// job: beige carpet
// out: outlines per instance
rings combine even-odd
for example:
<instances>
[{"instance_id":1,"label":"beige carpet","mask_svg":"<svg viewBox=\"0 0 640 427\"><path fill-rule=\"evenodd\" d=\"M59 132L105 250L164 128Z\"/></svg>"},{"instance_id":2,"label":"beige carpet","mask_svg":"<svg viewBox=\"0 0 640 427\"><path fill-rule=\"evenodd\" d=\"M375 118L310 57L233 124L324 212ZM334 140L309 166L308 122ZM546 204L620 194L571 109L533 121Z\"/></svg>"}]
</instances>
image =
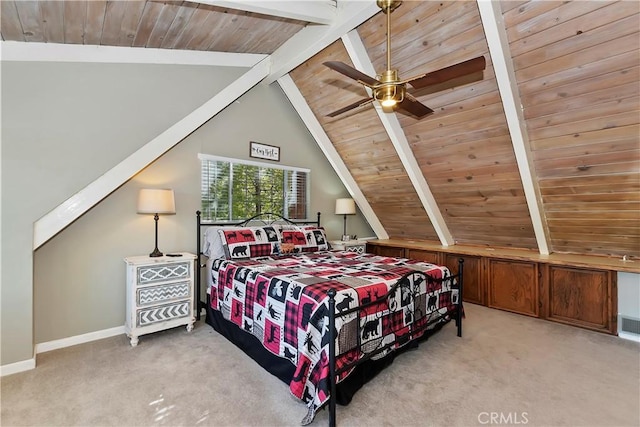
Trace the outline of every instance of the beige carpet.
<instances>
[{"instance_id":1,"label":"beige carpet","mask_svg":"<svg viewBox=\"0 0 640 427\"><path fill-rule=\"evenodd\" d=\"M606 335L468 304L463 339L456 337L453 322L418 349L405 354L357 394L350 406L338 408L338 424L345 426L460 426L503 425L554 426L640 426L640 348L638 344ZM291 397L286 385L270 375L202 322L191 334L180 328L142 337L137 348L131 348L125 335L37 355L37 369L1 378L1 426L60 426L297 426L306 412L305 406ZM327 411L321 411L312 425L327 425Z\"/></svg>"}]
</instances>

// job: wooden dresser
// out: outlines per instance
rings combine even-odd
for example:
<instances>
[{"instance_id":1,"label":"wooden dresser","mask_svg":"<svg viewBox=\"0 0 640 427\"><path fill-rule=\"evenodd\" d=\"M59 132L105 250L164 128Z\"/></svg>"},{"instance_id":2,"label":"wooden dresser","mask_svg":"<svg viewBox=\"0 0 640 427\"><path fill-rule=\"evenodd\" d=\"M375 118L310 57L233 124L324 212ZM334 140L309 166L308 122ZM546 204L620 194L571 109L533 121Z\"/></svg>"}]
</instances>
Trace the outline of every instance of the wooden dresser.
<instances>
[{"instance_id":1,"label":"wooden dresser","mask_svg":"<svg viewBox=\"0 0 640 427\"><path fill-rule=\"evenodd\" d=\"M378 255L412 258L446 266L457 273L459 257L464 259L464 301L535 317L568 324L611 334L617 334L617 271L640 273L640 262L602 257L561 254L542 255L533 251L513 249L502 249L465 245L457 245L446 247L434 242L392 239L367 241L367 251Z\"/></svg>"}]
</instances>

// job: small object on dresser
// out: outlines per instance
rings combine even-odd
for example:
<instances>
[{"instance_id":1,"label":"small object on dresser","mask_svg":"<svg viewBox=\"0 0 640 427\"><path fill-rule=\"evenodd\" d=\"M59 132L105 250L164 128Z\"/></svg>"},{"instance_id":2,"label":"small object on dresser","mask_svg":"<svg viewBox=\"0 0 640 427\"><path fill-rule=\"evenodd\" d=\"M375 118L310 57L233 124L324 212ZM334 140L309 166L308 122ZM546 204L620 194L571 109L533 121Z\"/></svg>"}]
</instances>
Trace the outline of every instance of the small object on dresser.
<instances>
[{"instance_id":1,"label":"small object on dresser","mask_svg":"<svg viewBox=\"0 0 640 427\"><path fill-rule=\"evenodd\" d=\"M179 257L183 256L182 254L178 253L167 253L166 256L171 257Z\"/></svg>"}]
</instances>

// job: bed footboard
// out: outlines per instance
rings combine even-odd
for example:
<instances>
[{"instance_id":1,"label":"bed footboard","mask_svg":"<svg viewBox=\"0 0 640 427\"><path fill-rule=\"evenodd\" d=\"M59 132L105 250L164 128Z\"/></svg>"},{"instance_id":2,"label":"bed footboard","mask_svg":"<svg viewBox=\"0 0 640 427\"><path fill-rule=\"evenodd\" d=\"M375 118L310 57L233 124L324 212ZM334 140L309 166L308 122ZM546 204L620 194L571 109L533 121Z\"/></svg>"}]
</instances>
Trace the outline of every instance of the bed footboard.
<instances>
[{"instance_id":1,"label":"bed footboard","mask_svg":"<svg viewBox=\"0 0 640 427\"><path fill-rule=\"evenodd\" d=\"M329 364L329 384L330 398L328 402L329 412L329 426L336 426L336 389L339 376L361 364L392 349L400 348L412 341L426 337L429 330L454 319L457 329L457 336L462 337L462 321L464 313L462 301L464 260L460 257L457 274L437 279L418 271L407 273L391 288L387 294L375 300L350 309L336 312L336 298L337 293L333 288L328 291ZM396 334L393 329L395 339L369 352L361 346L360 337L368 335L367 325L357 321L358 344L356 352L362 355L354 360L346 363L342 359L339 368L337 362L340 355L336 355L336 342L337 338L336 319L355 314L360 318L360 313L366 310L370 307L394 301L392 297L399 290L407 297L407 308L412 307L405 312L407 322L412 326L398 325L397 329L402 329L401 333ZM427 283L431 285L447 285L454 293L446 310L437 310L434 303L436 296L428 294L419 294L418 290L421 283Z\"/></svg>"}]
</instances>

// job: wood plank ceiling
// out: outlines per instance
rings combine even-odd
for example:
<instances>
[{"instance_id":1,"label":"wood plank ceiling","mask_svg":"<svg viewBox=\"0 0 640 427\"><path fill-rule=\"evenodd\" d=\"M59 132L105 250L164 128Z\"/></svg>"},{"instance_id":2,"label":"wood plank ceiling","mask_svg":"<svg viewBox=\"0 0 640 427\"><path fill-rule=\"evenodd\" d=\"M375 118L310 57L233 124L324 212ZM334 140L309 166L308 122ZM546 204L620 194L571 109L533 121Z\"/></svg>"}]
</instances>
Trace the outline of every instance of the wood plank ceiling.
<instances>
[{"instance_id":1,"label":"wood plank ceiling","mask_svg":"<svg viewBox=\"0 0 640 427\"><path fill-rule=\"evenodd\" d=\"M504 1L500 3L506 40L503 51L515 72L514 84L522 103L526 152L544 225L543 236L552 252L640 257L640 3L633 1ZM435 200L435 204L455 242L479 245L539 249L513 144L477 2L450 1L406 1L392 15L392 65L406 78L482 55L488 60L485 72L411 93L436 112L422 121L396 112L406 139ZM4 41L86 44L245 53L272 54L309 23L295 20L191 2L149 1L1 1L1 34ZM330 119L326 114L367 95L361 86L322 65L327 59L353 63L340 39L293 69L290 75L390 237L439 240L435 230L404 165L374 108L370 106ZM356 29L376 71L386 66L386 40L385 15L379 13Z\"/></svg>"},{"instance_id":2,"label":"wood plank ceiling","mask_svg":"<svg viewBox=\"0 0 640 427\"><path fill-rule=\"evenodd\" d=\"M639 2L530 2L517 7L504 7L504 19L531 144L531 156L542 197L553 251L638 256L640 244L640 152L638 127L640 112L640 96Z\"/></svg>"},{"instance_id":3,"label":"wood plank ceiling","mask_svg":"<svg viewBox=\"0 0 640 427\"><path fill-rule=\"evenodd\" d=\"M16 1L2 0L0 4L2 40L17 41L157 48L242 53L271 54L308 23L299 21L186 1L113 1L97 0L75 1Z\"/></svg>"}]
</instances>

